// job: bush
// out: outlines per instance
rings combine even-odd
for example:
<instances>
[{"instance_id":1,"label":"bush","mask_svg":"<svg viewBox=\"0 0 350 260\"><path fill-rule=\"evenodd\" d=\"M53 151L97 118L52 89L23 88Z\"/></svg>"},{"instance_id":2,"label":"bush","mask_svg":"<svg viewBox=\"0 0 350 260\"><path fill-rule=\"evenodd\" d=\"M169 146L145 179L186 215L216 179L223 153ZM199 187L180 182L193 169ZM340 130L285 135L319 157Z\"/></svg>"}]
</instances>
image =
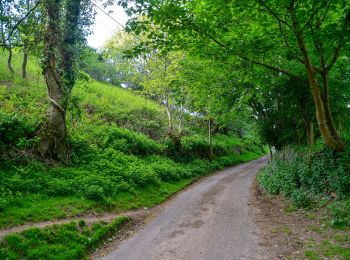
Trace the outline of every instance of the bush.
<instances>
[{"instance_id":1,"label":"bush","mask_svg":"<svg viewBox=\"0 0 350 260\"><path fill-rule=\"evenodd\" d=\"M296 189L292 191L290 195L294 205L299 208L309 208L312 206L313 202L313 200L311 196L308 191L303 188L299 188L301 189Z\"/></svg>"},{"instance_id":2,"label":"bush","mask_svg":"<svg viewBox=\"0 0 350 260\"><path fill-rule=\"evenodd\" d=\"M23 144L28 137L32 135L35 129L32 125L28 123L26 119L17 115L14 113L7 113L0 111L0 146L5 145L13 144L14 145Z\"/></svg>"},{"instance_id":3,"label":"bush","mask_svg":"<svg viewBox=\"0 0 350 260\"><path fill-rule=\"evenodd\" d=\"M338 227L350 226L350 199L347 199L349 200L338 202L336 202L330 205L329 208L331 212L332 225Z\"/></svg>"},{"instance_id":4,"label":"bush","mask_svg":"<svg viewBox=\"0 0 350 260\"><path fill-rule=\"evenodd\" d=\"M309 154L308 148L299 148L297 149L287 148L275 154L273 159L259 174L258 179L262 187L268 192L272 194L282 194L287 197L292 199L295 205L301 207L309 207L312 203L312 197L317 196L328 196L335 193L338 199L348 198L350 195L350 177L346 170L346 166L339 160L326 148L321 147Z\"/></svg>"},{"instance_id":5,"label":"bush","mask_svg":"<svg viewBox=\"0 0 350 260\"><path fill-rule=\"evenodd\" d=\"M182 156L193 157L202 158L206 159L209 158L209 154L210 148L208 141L206 140L201 136L193 135L195 136L186 136L181 139L181 142Z\"/></svg>"},{"instance_id":6,"label":"bush","mask_svg":"<svg viewBox=\"0 0 350 260\"><path fill-rule=\"evenodd\" d=\"M6 189L3 187L1 188L0 189L0 212L4 210L7 207L12 204L14 204L19 200L22 198L22 193L18 192L19 191L15 192L15 193L10 190Z\"/></svg>"},{"instance_id":7,"label":"bush","mask_svg":"<svg viewBox=\"0 0 350 260\"><path fill-rule=\"evenodd\" d=\"M82 157L86 156L87 153L92 152L98 153L105 149L110 148L127 154L140 155L145 155L160 154L164 152L164 147L159 143L142 134L136 133L129 130L109 125L105 125L85 124L84 126L80 126L79 132L72 136L71 141L76 159Z\"/></svg>"}]
</instances>

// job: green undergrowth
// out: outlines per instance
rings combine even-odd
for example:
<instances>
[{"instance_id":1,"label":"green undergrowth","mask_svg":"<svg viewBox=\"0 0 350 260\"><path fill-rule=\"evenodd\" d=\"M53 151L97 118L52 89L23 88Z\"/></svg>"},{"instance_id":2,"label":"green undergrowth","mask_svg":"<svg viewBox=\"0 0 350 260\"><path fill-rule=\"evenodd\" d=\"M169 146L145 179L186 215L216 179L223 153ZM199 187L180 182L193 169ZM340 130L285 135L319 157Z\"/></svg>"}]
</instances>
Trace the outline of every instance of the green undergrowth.
<instances>
[{"instance_id":1,"label":"green undergrowth","mask_svg":"<svg viewBox=\"0 0 350 260\"><path fill-rule=\"evenodd\" d=\"M273 159L261 172L258 177L260 183L264 190L271 194L281 194L292 201L296 207L308 208L325 205L330 201L336 200L337 202L345 201L350 198L350 159L347 152L340 154L335 154L323 145L319 145L310 151L306 148L301 147L291 148L287 148L275 154Z\"/></svg>"},{"instance_id":2,"label":"green undergrowth","mask_svg":"<svg viewBox=\"0 0 350 260\"><path fill-rule=\"evenodd\" d=\"M11 234L6 236L0 244L0 259L72 259L88 259L88 254L101 245L106 240L110 237L114 236L119 229L130 220L126 217L119 217L109 223L103 222L98 222L88 225L83 221L79 221L79 223L73 222L61 225L55 225L41 229L37 228L28 229L18 234Z\"/></svg>"},{"instance_id":3,"label":"green undergrowth","mask_svg":"<svg viewBox=\"0 0 350 260\"><path fill-rule=\"evenodd\" d=\"M348 235L343 235L341 236L335 236L330 239L325 239L320 243L316 243L312 242L308 244L304 254L306 259L314 260L323 259L343 259L345 260L350 259L350 250L349 245L350 241Z\"/></svg>"},{"instance_id":4,"label":"green undergrowth","mask_svg":"<svg viewBox=\"0 0 350 260\"><path fill-rule=\"evenodd\" d=\"M163 201L198 178L216 170L223 169L224 167L252 160L262 155L254 153L247 153L240 156L229 156L221 157L210 163L204 160L196 160L190 163L176 163L169 158L153 157L136 160L136 165L127 163L125 167L133 167L130 173L122 168L117 172L116 165L109 161L108 167L101 172L98 168L94 170L80 170L76 168L59 168L51 169L37 162L33 165L27 167L25 171L21 168L4 172L0 171L2 177L0 181L2 192L0 198L0 227L7 227L32 222L72 217L92 211L98 213L106 211L120 211L153 206ZM118 160L123 159L117 156Z\"/></svg>"},{"instance_id":5,"label":"green undergrowth","mask_svg":"<svg viewBox=\"0 0 350 260\"><path fill-rule=\"evenodd\" d=\"M267 192L274 195L281 194L297 208L309 209L326 207L328 213L327 218L333 227L339 227L350 226L350 160L347 152L335 155L321 144L310 151L306 148L287 148L275 154L273 160L262 170L258 176L258 180L263 189Z\"/></svg>"},{"instance_id":6,"label":"green undergrowth","mask_svg":"<svg viewBox=\"0 0 350 260\"><path fill-rule=\"evenodd\" d=\"M132 91L108 84L95 81L83 72L73 90L67 113L67 119L71 164L66 166L49 167L35 156L35 148L39 141L38 133L45 122L48 105L47 91L38 62L32 58L28 64L28 78L24 81L20 76L21 57L14 53L14 64L15 72L12 76L6 68L6 60L4 55L0 55L0 85L0 228L33 222L66 218L82 215L91 212L120 211L152 206L161 202L196 179L225 167L258 158L264 153L264 148L252 137L240 138L234 135L214 135L213 142L214 161L209 162L210 147L206 137L194 129L187 129L187 134L181 139L180 150L166 135L167 123L164 111L157 103L137 95Z\"/></svg>"},{"instance_id":7,"label":"green undergrowth","mask_svg":"<svg viewBox=\"0 0 350 260\"><path fill-rule=\"evenodd\" d=\"M302 147L290 147L274 154L273 160L262 170L258 176L258 180L262 188L268 193L275 195L282 194L290 206L286 208L285 213L288 214L293 211L303 208L302 213L307 218L318 218L322 224L309 230L318 233L319 238L312 239L305 244L305 259L350 259L349 237L350 225L350 168L349 151L336 154L325 147L321 144L317 144L312 150Z\"/></svg>"},{"instance_id":8,"label":"green undergrowth","mask_svg":"<svg viewBox=\"0 0 350 260\"><path fill-rule=\"evenodd\" d=\"M324 215L324 214L315 215L315 218L318 218L321 224L315 225L311 225L307 227L307 231L311 231L317 234L315 237L311 237L306 240L304 246L304 255L306 259L316 260L317 259L350 259L350 226L348 225L335 226L329 219L328 214Z\"/></svg>"}]
</instances>

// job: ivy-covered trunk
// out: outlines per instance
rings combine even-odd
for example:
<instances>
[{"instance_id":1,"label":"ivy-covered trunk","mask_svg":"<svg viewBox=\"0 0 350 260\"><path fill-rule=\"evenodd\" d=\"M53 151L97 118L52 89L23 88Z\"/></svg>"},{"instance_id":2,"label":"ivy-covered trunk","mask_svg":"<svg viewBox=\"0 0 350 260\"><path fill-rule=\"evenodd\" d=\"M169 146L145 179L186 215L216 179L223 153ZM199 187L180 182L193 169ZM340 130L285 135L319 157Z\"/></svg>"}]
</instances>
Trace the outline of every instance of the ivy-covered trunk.
<instances>
[{"instance_id":1,"label":"ivy-covered trunk","mask_svg":"<svg viewBox=\"0 0 350 260\"><path fill-rule=\"evenodd\" d=\"M65 111L66 107L65 102L66 97L56 73L51 67L46 69L45 76L47 87L48 88L50 105L48 113L48 119L42 134L43 136L40 141L39 150L42 156L65 162L68 162L67 136L67 132L65 118L66 113ZM54 61L51 57L51 62L55 62Z\"/></svg>"},{"instance_id":2,"label":"ivy-covered trunk","mask_svg":"<svg viewBox=\"0 0 350 260\"><path fill-rule=\"evenodd\" d=\"M48 98L50 102L50 106L48 112L48 118L47 122L42 130L42 137L38 149L41 155L46 158L60 161L65 163L69 161L67 142L66 110L71 90L74 87L76 71L74 67L76 42L78 37L78 27L80 12L80 1L72 0L66 2L63 8L63 0L48 0L45 4L48 17L48 24L45 37L45 47L43 69L48 91ZM65 14L63 21L61 14ZM61 12L64 7L66 12Z\"/></svg>"},{"instance_id":3,"label":"ivy-covered trunk","mask_svg":"<svg viewBox=\"0 0 350 260\"><path fill-rule=\"evenodd\" d=\"M58 72L57 67L57 52L60 48L60 19L59 20L60 15L61 1L57 0L50 0L46 2L46 9L48 17L48 24L45 36L45 45L43 69L48 91L48 98L50 102L48 113L48 119L42 131L42 136L38 150L42 156L61 161L66 161L67 155L67 144L66 146L67 133L65 121L65 92L61 76Z\"/></svg>"}]
</instances>

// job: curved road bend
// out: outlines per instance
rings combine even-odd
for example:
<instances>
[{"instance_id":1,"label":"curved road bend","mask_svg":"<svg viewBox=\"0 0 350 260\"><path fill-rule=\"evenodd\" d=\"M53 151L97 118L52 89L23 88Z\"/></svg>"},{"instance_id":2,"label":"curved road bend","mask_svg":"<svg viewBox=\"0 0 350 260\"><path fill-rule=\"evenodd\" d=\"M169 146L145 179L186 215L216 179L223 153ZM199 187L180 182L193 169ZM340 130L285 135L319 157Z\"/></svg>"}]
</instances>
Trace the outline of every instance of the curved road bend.
<instances>
[{"instance_id":1,"label":"curved road bend","mask_svg":"<svg viewBox=\"0 0 350 260\"><path fill-rule=\"evenodd\" d=\"M124 241L112 252L102 259L129 260L203 260L268 259L266 251L260 244L258 229L255 223L255 209L249 205L250 187L253 180L258 172L267 162L267 156L260 159L233 167L229 168L199 182L178 195L166 205L159 215L149 224L132 238Z\"/></svg>"}]
</instances>

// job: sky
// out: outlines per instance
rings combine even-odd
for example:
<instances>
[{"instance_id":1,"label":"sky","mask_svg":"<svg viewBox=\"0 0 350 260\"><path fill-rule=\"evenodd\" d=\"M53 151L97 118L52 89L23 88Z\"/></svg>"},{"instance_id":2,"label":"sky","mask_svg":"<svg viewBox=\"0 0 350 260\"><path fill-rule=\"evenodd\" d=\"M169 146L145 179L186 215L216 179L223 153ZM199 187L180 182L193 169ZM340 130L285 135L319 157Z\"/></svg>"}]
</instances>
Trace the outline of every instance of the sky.
<instances>
[{"instance_id":1,"label":"sky","mask_svg":"<svg viewBox=\"0 0 350 260\"><path fill-rule=\"evenodd\" d=\"M104 43L116 32L122 29L120 25L118 25L116 21L117 21L124 26L128 18L122 7L116 5L105 8L103 8L101 4L99 6L103 9L113 18L113 20L96 7L95 8L96 12L97 12L95 20L95 24L91 27L92 34L88 38L88 45L95 48L99 48L103 47ZM109 11L113 11L110 14Z\"/></svg>"}]
</instances>

